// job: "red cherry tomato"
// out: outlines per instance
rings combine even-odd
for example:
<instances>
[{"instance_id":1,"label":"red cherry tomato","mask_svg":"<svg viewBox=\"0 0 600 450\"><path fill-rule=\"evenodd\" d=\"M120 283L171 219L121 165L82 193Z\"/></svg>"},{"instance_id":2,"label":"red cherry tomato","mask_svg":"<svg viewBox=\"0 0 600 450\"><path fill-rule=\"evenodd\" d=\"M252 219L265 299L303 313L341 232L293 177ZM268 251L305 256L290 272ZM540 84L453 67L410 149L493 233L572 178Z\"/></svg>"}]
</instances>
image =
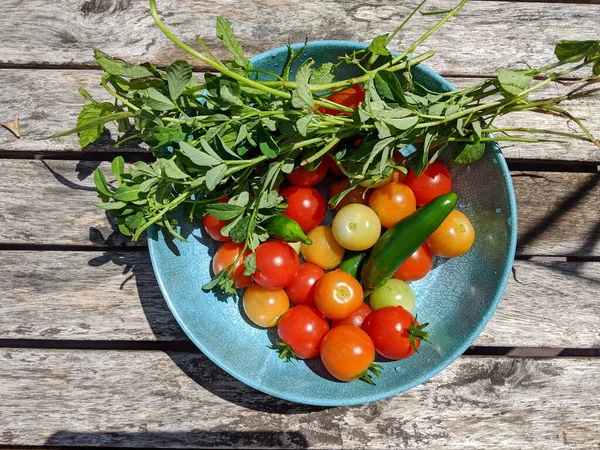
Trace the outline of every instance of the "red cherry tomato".
<instances>
[{"instance_id":1,"label":"red cherry tomato","mask_svg":"<svg viewBox=\"0 0 600 450\"><path fill-rule=\"evenodd\" d=\"M304 305L298 305L291 308L280 317L277 328L279 338L293 351L293 356L302 359L314 358L320 354L320 346L323 338L330 328L328 321L324 317L317 309L312 306Z\"/></svg>"},{"instance_id":2,"label":"red cherry tomato","mask_svg":"<svg viewBox=\"0 0 600 450\"><path fill-rule=\"evenodd\" d=\"M215 275L226 269L232 265L244 247L242 243L227 242L217 249L212 261L212 267ZM248 287L251 283L251 277L243 274L245 267L243 263L244 259L251 253L248 249L242 258L237 262L235 266L233 278L235 286L239 289Z\"/></svg>"},{"instance_id":3,"label":"red cherry tomato","mask_svg":"<svg viewBox=\"0 0 600 450\"><path fill-rule=\"evenodd\" d=\"M310 262L307 262L300 264L295 279L285 289L291 301L297 305L303 304L306 305L314 305L314 296L317 282L323 277L325 273L323 269L317 265Z\"/></svg>"},{"instance_id":4,"label":"red cherry tomato","mask_svg":"<svg viewBox=\"0 0 600 450\"><path fill-rule=\"evenodd\" d=\"M278 241L269 241L259 245L255 250L256 260L256 271L253 275L253 280L261 286L270 289L280 289L289 285L294 279L298 270L299 264L299 259L297 254L291 246L285 243Z\"/></svg>"},{"instance_id":5,"label":"red cherry tomato","mask_svg":"<svg viewBox=\"0 0 600 450\"><path fill-rule=\"evenodd\" d=\"M281 191L281 195L287 199L288 207L283 214L298 222L302 229L306 232L314 228L321 223L324 218L326 210L326 203L322 195L313 188L308 187L290 186Z\"/></svg>"},{"instance_id":6,"label":"red cherry tomato","mask_svg":"<svg viewBox=\"0 0 600 450\"><path fill-rule=\"evenodd\" d=\"M447 168L439 162L434 162L427 167L427 169L416 179L414 169L409 169L405 184L409 186L413 191L417 202L417 206L423 206L440 195L451 192L452 186L452 181L451 176Z\"/></svg>"},{"instance_id":7,"label":"red cherry tomato","mask_svg":"<svg viewBox=\"0 0 600 450\"><path fill-rule=\"evenodd\" d=\"M423 245L416 250L396 271L392 277L402 280L406 282L419 280L423 278L428 274L432 267L432 256L431 252L427 246Z\"/></svg>"},{"instance_id":8,"label":"red cherry tomato","mask_svg":"<svg viewBox=\"0 0 600 450\"><path fill-rule=\"evenodd\" d=\"M209 214L203 217L203 225L208 235L214 240L220 242L228 242L232 239L228 236L223 236L221 233L222 228L230 221L226 220L219 220ZM227 196L219 200L218 203L225 203L229 200Z\"/></svg>"},{"instance_id":9,"label":"red cherry tomato","mask_svg":"<svg viewBox=\"0 0 600 450\"><path fill-rule=\"evenodd\" d=\"M326 163L328 166L329 172L337 176L343 176L344 174L340 167L338 165L335 161L333 157L328 154L324 157L323 163Z\"/></svg>"},{"instance_id":10,"label":"red cherry tomato","mask_svg":"<svg viewBox=\"0 0 600 450\"><path fill-rule=\"evenodd\" d=\"M336 327L342 325L351 325L359 328L366 329L367 318L372 314L372 310L366 303L362 303L358 309L358 310L349 316L343 319L337 320L332 320L332 327Z\"/></svg>"},{"instance_id":11,"label":"red cherry tomato","mask_svg":"<svg viewBox=\"0 0 600 450\"><path fill-rule=\"evenodd\" d=\"M312 170L308 170L303 167L299 167L293 170L287 177L292 185L309 187L315 185L324 179L328 171L328 165L326 161L322 161L316 169Z\"/></svg>"},{"instance_id":12,"label":"red cherry tomato","mask_svg":"<svg viewBox=\"0 0 600 450\"><path fill-rule=\"evenodd\" d=\"M364 100L365 92L363 88L359 85L354 85L342 91L335 93L327 98L329 100L335 103L355 109L357 109L359 104ZM328 114L335 115L344 114L349 116L353 115L349 112L344 112L327 108L318 107L319 109Z\"/></svg>"},{"instance_id":13,"label":"red cherry tomato","mask_svg":"<svg viewBox=\"0 0 600 450\"><path fill-rule=\"evenodd\" d=\"M368 334L373 341L376 351L386 358L395 360L409 357L419 348L421 341L427 337L427 332L423 331L424 325L420 326L413 315L401 306L389 306L375 311L369 318L366 328Z\"/></svg>"}]
</instances>

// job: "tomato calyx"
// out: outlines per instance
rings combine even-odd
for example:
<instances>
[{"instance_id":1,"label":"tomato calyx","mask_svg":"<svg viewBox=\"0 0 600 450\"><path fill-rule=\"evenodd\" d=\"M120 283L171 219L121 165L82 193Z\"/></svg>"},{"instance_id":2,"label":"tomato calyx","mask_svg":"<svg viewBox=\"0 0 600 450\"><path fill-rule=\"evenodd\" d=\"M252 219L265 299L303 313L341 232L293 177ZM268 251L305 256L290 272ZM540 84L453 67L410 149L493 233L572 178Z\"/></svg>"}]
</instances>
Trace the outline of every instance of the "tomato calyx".
<instances>
[{"instance_id":1,"label":"tomato calyx","mask_svg":"<svg viewBox=\"0 0 600 450\"><path fill-rule=\"evenodd\" d=\"M418 324L416 315L412 323L408 329L408 334L411 346L415 352L418 352L418 348L417 343L424 342L431 343L428 339L428 332L423 329L429 325L430 323Z\"/></svg>"},{"instance_id":2,"label":"tomato calyx","mask_svg":"<svg viewBox=\"0 0 600 450\"><path fill-rule=\"evenodd\" d=\"M279 358L286 362L290 362L293 360L297 360L299 359L290 345L289 345L283 341L279 341L270 348L274 349L279 355Z\"/></svg>"},{"instance_id":3,"label":"tomato calyx","mask_svg":"<svg viewBox=\"0 0 600 450\"><path fill-rule=\"evenodd\" d=\"M356 376L355 378L366 383L370 385L376 385L373 379L373 376L377 377L381 375L381 370L383 370L383 366L379 365L380 364L371 363L367 369L363 372Z\"/></svg>"}]
</instances>

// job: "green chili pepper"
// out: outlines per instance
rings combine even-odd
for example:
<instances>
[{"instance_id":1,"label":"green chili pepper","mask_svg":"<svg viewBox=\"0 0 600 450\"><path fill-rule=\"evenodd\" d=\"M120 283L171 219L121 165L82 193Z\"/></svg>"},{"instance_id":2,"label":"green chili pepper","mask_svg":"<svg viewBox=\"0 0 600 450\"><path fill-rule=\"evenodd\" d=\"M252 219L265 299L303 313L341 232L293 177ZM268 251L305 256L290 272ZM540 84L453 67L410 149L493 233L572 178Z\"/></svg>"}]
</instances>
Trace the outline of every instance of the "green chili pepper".
<instances>
[{"instance_id":1,"label":"green chili pepper","mask_svg":"<svg viewBox=\"0 0 600 450\"><path fill-rule=\"evenodd\" d=\"M452 192L439 196L386 231L375 244L369 256L363 265L361 276L361 280L365 290L365 294L384 285L391 277L401 264L409 258L441 224L454 208L457 201L457 195Z\"/></svg>"},{"instance_id":2,"label":"green chili pepper","mask_svg":"<svg viewBox=\"0 0 600 450\"><path fill-rule=\"evenodd\" d=\"M286 241L299 241L308 245L312 244L312 242L306 235L299 224L294 220L282 214L277 214L271 219L270 219L266 225L266 230L269 235L278 237Z\"/></svg>"},{"instance_id":3,"label":"green chili pepper","mask_svg":"<svg viewBox=\"0 0 600 450\"><path fill-rule=\"evenodd\" d=\"M360 268L366 257L368 252L363 251L361 252L346 252L344 258L340 264L338 268L350 274L355 278L359 277Z\"/></svg>"}]
</instances>

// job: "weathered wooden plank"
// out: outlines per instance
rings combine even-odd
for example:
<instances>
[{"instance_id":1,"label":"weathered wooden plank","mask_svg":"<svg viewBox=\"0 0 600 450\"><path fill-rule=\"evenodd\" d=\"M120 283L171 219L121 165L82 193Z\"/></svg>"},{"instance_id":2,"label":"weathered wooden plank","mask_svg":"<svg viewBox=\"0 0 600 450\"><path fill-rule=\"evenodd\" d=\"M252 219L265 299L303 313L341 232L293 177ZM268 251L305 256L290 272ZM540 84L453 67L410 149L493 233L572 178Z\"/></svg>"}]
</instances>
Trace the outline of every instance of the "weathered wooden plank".
<instances>
[{"instance_id":1,"label":"weathered wooden plank","mask_svg":"<svg viewBox=\"0 0 600 450\"><path fill-rule=\"evenodd\" d=\"M0 339L19 339L159 341L187 340L162 298L146 252L67 252L1 251L0 256L0 291L2 295L0 306ZM504 296L494 316L474 345L511 347L600 348L600 306L595 298L600 282L600 262L559 262L515 261L514 276L510 279ZM577 332L572 331L572 321L565 321L564 317L576 317Z\"/></svg>"},{"instance_id":2,"label":"weathered wooden plank","mask_svg":"<svg viewBox=\"0 0 600 450\"><path fill-rule=\"evenodd\" d=\"M600 359L568 358L550 359L492 358L462 357L430 381L401 395L371 404L337 408L313 408L287 403L259 393L233 379L199 354L181 353L4 349L0 353L0 378L3 388L0 392L1 445L93 445L178 447L287 448L488 448L496 446L512 449L539 447L552 449L595 448L600 444L600 382L597 374L600 369Z\"/></svg>"},{"instance_id":3,"label":"weathered wooden plank","mask_svg":"<svg viewBox=\"0 0 600 450\"><path fill-rule=\"evenodd\" d=\"M152 61L158 64L166 64L185 55L161 34L149 15L147 1L109 0L54 2L47 0L9 0L3 3L3 13L0 19L0 39L4 44L0 50L0 65L92 65L93 61L92 48L100 48L109 53L135 61ZM229 1L195 2L180 3L174 0L161 0L157 5L167 24L186 44L195 45L195 36L199 34L220 57L226 56L215 36L215 19L219 14L228 17L248 55L257 54L267 49L305 40L340 39L368 42L377 35L392 32L418 2L396 2L391 0L357 4L340 0L322 0L239 3L237 7ZM600 14L600 5L553 4L550 8L540 3L473 2L467 4L455 20L426 43L425 48L434 48L439 54L433 61L435 69L448 74L487 75L495 73L499 67L525 60L534 65L544 65L551 59L554 44L560 39L597 39L597 18ZM414 25L405 29L392 43L393 48L402 49L438 21L440 16L419 17ZM426 10L448 9L448 3L442 0L433 0L427 4Z\"/></svg>"},{"instance_id":4,"label":"weathered wooden plank","mask_svg":"<svg viewBox=\"0 0 600 450\"><path fill-rule=\"evenodd\" d=\"M0 211L0 244L94 245L99 246L132 245L115 230L114 221L110 221L105 213L92 205L97 201L91 174L98 165L107 170L108 164L94 161L30 160L0 160L0 190L3 194L3 207ZM599 173L527 172L512 174L517 197L520 241L518 253L523 255L600 256L599 225L597 211L597 200L600 196Z\"/></svg>"},{"instance_id":5,"label":"weathered wooden plank","mask_svg":"<svg viewBox=\"0 0 600 450\"><path fill-rule=\"evenodd\" d=\"M91 70L48 70L0 69L0 78L4 84L0 94L0 119L5 121L19 114L21 121L21 139L15 139L8 131L0 129L0 151L76 151L80 149L76 136L41 141L37 139L71 128L76 124L77 115L85 101L78 93L78 87L83 86L99 100L111 101L110 97L99 84L100 71ZM540 144L503 143L504 154L509 158L567 161L600 161L600 149L588 143L575 140L565 140L565 142L548 142ZM499 119L495 125L505 127L519 127L548 128L569 132L568 124L559 118L531 113L519 113ZM585 118L591 132L600 137L600 97L569 102L564 104L575 116ZM111 127L99 142L88 147L85 151L115 151L116 127ZM146 152L145 145L130 140L117 150L127 152ZM473 78L449 77L450 81L458 87L481 82L481 79ZM555 84L547 89L547 95L556 95L566 92L566 88Z\"/></svg>"}]
</instances>

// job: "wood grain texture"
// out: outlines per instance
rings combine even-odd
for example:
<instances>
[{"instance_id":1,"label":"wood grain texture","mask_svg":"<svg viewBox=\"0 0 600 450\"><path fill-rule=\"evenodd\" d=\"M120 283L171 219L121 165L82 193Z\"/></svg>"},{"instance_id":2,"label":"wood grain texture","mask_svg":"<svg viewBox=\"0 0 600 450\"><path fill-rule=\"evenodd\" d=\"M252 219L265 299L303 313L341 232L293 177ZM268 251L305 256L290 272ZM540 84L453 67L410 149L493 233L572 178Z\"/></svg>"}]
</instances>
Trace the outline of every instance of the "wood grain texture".
<instances>
[{"instance_id":1,"label":"wood grain texture","mask_svg":"<svg viewBox=\"0 0 600 450\"><path fill-rule=\"evenodd\" d=\"M93 186L92 173L97 166L109 173L108 164L95 161L27 160L0 160L0 190L3 194L4 203L0 213L0 244L90 245L99 247L131 245L142 245L127 240L115 230L115 224L105 213L92 205L98 201ZM600 174L548 172L521 172L513 174L518 207L519 237L518 255L595 256L600 255L600 223L597 212L597 200L600 196Z\"/></svg>"},{"instance_id":2,"label":"wood grain texture","mask_svg":"<svg viewBox=\"0 0 600 450\"><path fill-rule=\"evenodd\" d=\"M93 70L50 70L0 69L0 79L4 85L0 92L0 121L19 115L21 119L22 139L15 139L8 131L0 129L0 151L24 151L29 152L52 151L75 151L80 150L76 135L47 140L37 139L74 127L80 110L85 101L78 93L78 87L83 86L99 101L111 101L110 97L99 84L100 72ZM503 143L503 152L507 158L535 160L577 161L600 162L600 149L589 143L575 140L566 140L562 142L547 142L539 144ZM518 113L498 119L496 125L504 127L526 127L554 129L569 132L571 127L565 121L555 117L531 113ZM562 104L575 116L583 118L593 134L600 137L600 97L573 101ZM115 127L111 126L97 143L87 147L84 151L115 151L114 145L118 135ZM139 142L130 141L117 149L124 152L147 152L146 147ZM481 79L473 78L450 77L449 81L458 87L481 82ZM562 95L567 89L556 84L547 88L546 95ZM203 79L202 74L198 73L198 78Z\"/></svg>"},{"instance_id":3,"label":"wood grain texture","mask_svg":"<svg viewBox=\"0 0 600 450\"><path fill-rule=\"evenodd\" d=\"M499 446L509 449L532 448L558 449L595 448L600 444L600 382L597 374L600 369L600 360L563 358L547 360L463 357L428 382L401 395L374 403L352 407L330 408L312 408L274 399L251 389L230 377L201 355L185 353L3 349L0 353L0 414L1 422L0 445L78 445L186 447L281 448L488 448Z\"/></svg>"},{"instance_id":4,"label":"wood grain texture","mask_svg":"<svg viewBox=\"0 0 600 450\"><path fill-rule=\"evenodd\" d=\"M164 65L185 55L160 33L149 14L147 0L74 0L63 2L44 0L8 0L3 3L3 13L0 19L0 39L3 43L0 53L0 65L46 65L89 66L93 64L92 48L100 48L110 54L139 62L148 61ZM199 34L220 57L227 56L215 35L215 19L218 14L228 17L248 55L255 55L268 49L306 40L335 39L367 42L378 35L392 32L418 2L399 2L391 0L358 3L341 0L311 0L300 2L293 0L248 2L221 0L206 2L178 2L174 0L162 0L157 3L160 13L166 23L180 39L193 46ZM521 61L540 66L551 61L554 44L561 39L597 39L597 19L600 15L600 5L553 4L551 8L539 3L473 2L466 5L455 19L424 45L423 49L434 49L439 53L432 62L434 68L446 74L489 75L496 73L498 68ZM391 48L402 49L438 21L440 16L419 17L392 42ZM445 0L431 0L425 10L444 10L450 5Z\"/></svg>"},{"instance_id":5,"label":"wood grain texture","mask_svg":"<svg viewBox=\"0 0 600 450\"><path fill-rule=\"evenodd\" d=\"M30 339L124 341L176 341L187 340L165 303L155 279L147 252L67 252L1 251L0 256L0 291L2 295L0 306L0 339ZM513 273L497 311L474 345L508 347L600 348L600 305L596 300L596 293L600 287L600 262L560 262L516 261ZM577 333L572 332L572 321L565 321L563 317L576 317Z\"/></svg>"}]
</instances>

